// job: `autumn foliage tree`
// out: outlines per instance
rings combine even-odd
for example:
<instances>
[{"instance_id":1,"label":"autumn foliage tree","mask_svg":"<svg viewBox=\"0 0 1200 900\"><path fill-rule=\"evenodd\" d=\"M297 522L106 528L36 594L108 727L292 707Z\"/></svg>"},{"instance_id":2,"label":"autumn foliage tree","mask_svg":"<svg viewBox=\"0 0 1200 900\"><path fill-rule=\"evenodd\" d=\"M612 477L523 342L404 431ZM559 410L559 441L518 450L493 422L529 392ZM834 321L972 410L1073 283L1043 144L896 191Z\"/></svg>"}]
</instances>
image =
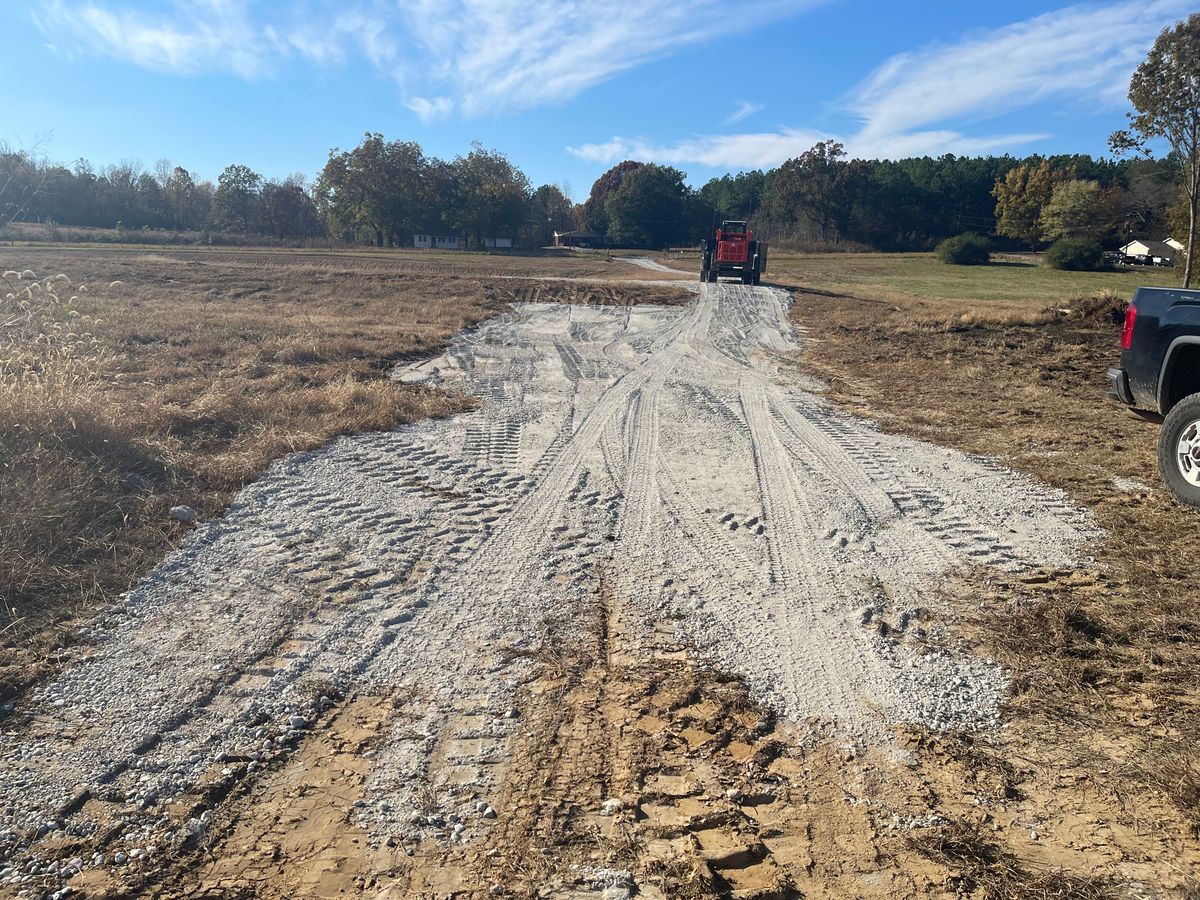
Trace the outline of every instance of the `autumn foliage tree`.
<instances>
[{"instance_id":1,"label":"autumn foliage tree","mask_svg":"<svg viewBox=\"0 0 1200 900\"><path fill-rule=\"evenodd\" d=\"M1027 163L1013 168L997 181L992 193L996 200L996 234L1025 242L1032 247L1042 236L1039 221L1043 207L1051 200L1056 181L1048 160L1042 159L1039 164Z\"/></svg>"},{"instance_id":2,"label":"autumn foliage tree","mask_svg":"<svg viewBox=\"0 0 1200 900\"><path fill-rule=\"evenodd\" d=\"M1096 241L1110 228L1110 206L1103 190L1096 181L1084 180L1065 180L1054 186L1050 199L1042 208L1038 220L1040 235L1044 240L1055 241L1064 238L1080 238Z\"/></svg>"},{"instance_id":3,"label":"autumn foliage tree","mask_svg":"<svg viewBox=\"0 0 1200 900\"><path fill-rule=\"evenodd\" d=\"M1187 234L1185 249L1184 287L1191 287L1197 224L1197 208L1200 197L1200 13L1195 13L1160 33L1148 55L1131 77L1128 97L1135 111L1129 115L1130 129L1115 132L1110 138L1110 147L1117 153L1136 151L1149 156L1151 141L1165 140L1180 166L1187 211Z\"/></svg>"},{"instance_id":4,"label":"autumn foliage tree","mask_svg":"<svg viewBox=\"0 0 1200 900\"><path fill-rule=\"evenodd\" d=\"M594 234L603 236L607 234L609 227L609 220L606 204L609 196L619 189L627 176L646 164L632 160L625 160L606 171L594 181L589 197L582 206L581 215L583 227Z\"/></svg>"}]
</instances>

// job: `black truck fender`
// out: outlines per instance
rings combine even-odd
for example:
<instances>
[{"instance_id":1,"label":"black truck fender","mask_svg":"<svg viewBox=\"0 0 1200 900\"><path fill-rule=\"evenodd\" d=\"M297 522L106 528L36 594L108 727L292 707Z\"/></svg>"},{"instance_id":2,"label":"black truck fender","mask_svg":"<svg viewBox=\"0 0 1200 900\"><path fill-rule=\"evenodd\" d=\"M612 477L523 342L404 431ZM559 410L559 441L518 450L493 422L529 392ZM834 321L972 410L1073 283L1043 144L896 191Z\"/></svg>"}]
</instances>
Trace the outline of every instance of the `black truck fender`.
<instances>
[{"instance_id":1,"label":"black truck fender","mask_svg":"<svg viewBox=\"0 0 1200 900\"><path fill-rule=\"evenodd\" d=\"M1166 350L1159 374L1157 385L1156 405L1160 413L1165 416L1170 410L1172 397L1169 389L1176 365L1180 357L1180 351L1182 347L1192 345L1200 345L1200 335L1182 335L1173 339ZM1183 397L1173 398L1177 401Z\"/></svg>"}]
</instances>

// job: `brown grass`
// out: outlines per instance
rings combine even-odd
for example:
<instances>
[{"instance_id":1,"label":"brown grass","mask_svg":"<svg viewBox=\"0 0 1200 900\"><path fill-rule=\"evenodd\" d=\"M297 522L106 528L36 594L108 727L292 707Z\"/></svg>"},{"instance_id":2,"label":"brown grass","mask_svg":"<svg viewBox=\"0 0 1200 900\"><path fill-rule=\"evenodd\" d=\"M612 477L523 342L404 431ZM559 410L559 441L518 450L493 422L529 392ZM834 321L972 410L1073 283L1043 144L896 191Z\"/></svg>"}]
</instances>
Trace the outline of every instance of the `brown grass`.
<instances>
[{"instance_id":1,"label":"brown grass","mask_svg":"<svg viewBox=\"0 0 1200 900\"><path fill-rule=\"evenodd\" d=\"M617 265L621 276L640 278L644 270L602 260L528 261L487 257L434 259L274 253L47 251L0 250L0 270L13 269L0 292L0 686L0 695L34 679L56 645L70 641L69 622L126 588L176 542L187 528L168 515L173 506L186 503L205 517L219 514L233 492L286 452L316 448L338 434L390 428L402 423L463 410L471 399L397 384L384 376L393 363L437 353L454 334L520 299L596 303L677 302L685 294L677 288L561 281L536 284L516 276L551 272L576 277Z\"/></svg>"},{"instance_id":2,"label":"brown grass","mask_svg":"<svg viewBox=\"0 0 1200 900\"><path fill-rule=\"evenodd\" d=\"M965 302L957 315L901 301L870 302L800 294L793 313L812 337L803 361L829 381L835 401L880 423L881 427L999 459L1065 491L1090 508L1108 537L1089 550L1097 559L1079 569L1006 576L992 572L965 576L958 587L965 630L982 649L1012 670L1011 728L1000 749L1026 759L1024 790L1060 812L1098 802L1173 842L1167 857L1148 835L1139 850L1178 871L1197 851L1188 843L1200 830L1200 630L1196 620L1195 548L1200 545L1200 516L1174 503L1159 483L1155 462L1156 425L1137 418L1104 397L1104 370L1116 361L1122 295L1104 294L993 312L986 302ZM1053 780L1067 772L1088 786L1066 791Z\"/></svg>"},{"instance_id":3,"label":"brown grass","mask_svg":"<svg viewBox=\"0 0 1200 900\"><path fill-rule=\"evenodd\" d=\"M965 822L952 821L935 827L914 832L906 839L909 847L954 872L953 879L960 891L989 900L1104 900L1118 896L1104 879L1073 876L1060 870L1030 871L1017 859L980 833L978 829Z\"/></svg>"}]
</instances>

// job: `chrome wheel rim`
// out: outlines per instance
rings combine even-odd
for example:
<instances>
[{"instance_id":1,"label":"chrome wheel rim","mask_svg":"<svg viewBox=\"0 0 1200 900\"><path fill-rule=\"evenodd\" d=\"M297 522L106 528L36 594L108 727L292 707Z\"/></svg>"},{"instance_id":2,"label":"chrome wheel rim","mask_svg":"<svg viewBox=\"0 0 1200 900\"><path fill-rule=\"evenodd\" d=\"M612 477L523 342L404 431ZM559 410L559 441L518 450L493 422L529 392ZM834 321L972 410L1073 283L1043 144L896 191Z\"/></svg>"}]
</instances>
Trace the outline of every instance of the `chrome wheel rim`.
<instances>
[{"instance_id":1,"label":"chrome wheel rim","mask_svg":"<svg viewBox=\"0 0 1200 900\"><path fill-rule=\"evenodd\" d=\"M1200 418L1187 424L1181 432L1177 444L1175 458L1180 473L1184 480L1191 485L1200 487Z\"/></svg>"}]
</instances>

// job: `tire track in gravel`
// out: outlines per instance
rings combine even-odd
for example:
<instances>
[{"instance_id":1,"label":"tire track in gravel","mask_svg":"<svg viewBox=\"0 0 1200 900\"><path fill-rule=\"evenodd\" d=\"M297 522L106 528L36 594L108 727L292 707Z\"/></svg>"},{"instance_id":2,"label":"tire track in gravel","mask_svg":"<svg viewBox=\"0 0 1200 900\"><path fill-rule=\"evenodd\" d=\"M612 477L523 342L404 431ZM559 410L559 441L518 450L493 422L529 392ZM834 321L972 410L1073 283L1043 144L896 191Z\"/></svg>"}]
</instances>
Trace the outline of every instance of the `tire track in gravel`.
<instances>
[{"instance_id":1,"label":"tire track in gravel","mask_svg":"<svg viewBox=\"0 0 1200 900\"><path fill-rule=\"evenodd\" d=\"M959 565L1066 565L1091 532L1085 517L1056 496L984 461L879 432L827 408L787 373L800 342L787 320L788 296L771 288L703 284L691 306L607 308L525 304L460 338L447 353L397 372L402 380L439 384L481 397L480 408L456 418L338 440L321 451L290 456L241 493L222 520L207 524L85 633L86 651L22 704L0 733L0 887L62 885L79 867L129 885L154 876L158 859L207 843L221 797L244 793L287 762L344 697L388 697L353 817L372 843L420 859L481 838L513 798L509 765L523 714L512 705L530 679L591 633L600 573L607 572L605 615L629 659L689 647L696 660L740 675L760 701L813 732L868 742L885 741L892 722L965 729L993 721L1004 678L988 661L913 649L904 626L940 575ZM886 612L900 623L884 636L872 620Z\"/></svg>"}]
</instances>

